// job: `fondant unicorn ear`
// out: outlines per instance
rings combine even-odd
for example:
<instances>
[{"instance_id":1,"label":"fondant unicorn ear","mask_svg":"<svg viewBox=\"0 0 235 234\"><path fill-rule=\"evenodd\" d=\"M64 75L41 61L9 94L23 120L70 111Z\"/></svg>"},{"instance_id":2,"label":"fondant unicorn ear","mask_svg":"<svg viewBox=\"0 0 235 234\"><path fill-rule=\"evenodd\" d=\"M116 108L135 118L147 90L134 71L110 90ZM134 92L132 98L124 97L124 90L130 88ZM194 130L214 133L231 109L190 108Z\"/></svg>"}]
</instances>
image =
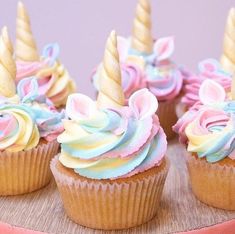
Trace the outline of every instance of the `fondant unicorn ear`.
<instances>
[{"instance_id":1,"label":"fondant unicorn ear","mask_svg":"<svg viewBox=\"0 0 235 234\"><path fill-rule=\"evenodd\" d=\"M119 36L117 36L117 45L119 56L119 60L121 61L125 61L128 55L129 45L129 43L127 39L123 37Z\"/></svg>"},{"instance_id":2,"label":"fondant unicorn ear","mask_svg":"<svg viewBox=\"0 0 235 234\"><path fill-rule=\"evenodd\" d=\"M205 105L209 105L218 102L222 102L225 100L226 96L226 94L224 88L218 83L212 80L208 79L202 83L202 84L199 90L199 95L200 101Z\"/></svg>"},{"instance_id":3,"label":"fondant unicorn ear","mask_svg":"<svg viewBox=\"0 0 235 234\"><path fill-rule=\"evenodd\" d=\"M129 99L129 106L133 112L136 118L141 120L147 117L151 116L157 111L158 107L158 102L156 98L152 93L147 90L149 89L142 89L138 91L137 90L134 94L133 93Z\"/></svg>"},{"instance_id":4,"label":"fondant unicorn ear","mask_svg":"<svg viewBox=\"0 0 235 234\"><path fill-rule=\"evenodd\" d=\"M24 102L31 101L35 100L38 96L38 84L36 78L29 77L31 78L27 78L23 79L18 83L17 88L17 93L20 98L21 101Z\"/></svg>"},{"instance_id":5,"label":"fondant unicorn ear","mask_svg":"<svg viewBox=\"0 0 235 234\"><path fill-rule=\"evenodd\" d=\"M154 55L155 53L158 61L162 61L167 59L170 58L174 51L174 38L172 37L166 37L164 38L160 38L155 42L154 47Z\"/></svg>"},{"instance_id":6,"label":"fondant unicorn ear","mask_svg":"<svg viewBox=\"0 0 235 234\"><path fill-rule=\"evenodd\" d=\"M43 48L42 56L43 58L47 58L49 59L51 64L52 64L57 60L59 55L60 49L59 45L56 43L52 43L47 45Z\"/></svg>"},{"instance_id":7,"label":"fondant unicorn ear","mask_svg":"<svg viewBox=\"0 0 235 234\"><path fill-rule=\"evenodd\" d=\"M95 112L96 108L96 103L91 99L85 95L81 94L71 94L68 98L66 106L66 112L69 118L70 118L73 120L80 120L85 118L86 117L91 117L91 115Z\"/></svg>"},{"instance_id":8,"label":"fondant unicorn ear","mask_svg":"<svg viewBox=\"0 0 235 234\"><path fill-rule=\"evenodd\" d=\"M220 70L220 65L218 61L214 59L207 59L199 63L198 68L199 66L199 71L202 72L208 72L212 73L216 71Z\"/></svg>"}]
</instances>

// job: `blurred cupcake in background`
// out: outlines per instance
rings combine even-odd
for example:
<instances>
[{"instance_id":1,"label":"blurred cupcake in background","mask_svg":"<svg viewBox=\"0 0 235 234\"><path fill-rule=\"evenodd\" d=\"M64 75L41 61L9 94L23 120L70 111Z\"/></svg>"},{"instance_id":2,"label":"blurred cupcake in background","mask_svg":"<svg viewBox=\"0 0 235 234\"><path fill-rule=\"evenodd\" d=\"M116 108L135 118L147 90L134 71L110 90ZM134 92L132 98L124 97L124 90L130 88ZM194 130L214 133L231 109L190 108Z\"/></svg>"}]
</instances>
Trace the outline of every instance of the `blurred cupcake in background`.
<instances>
[{"instance_id":1,"label":"blurred cupcake in background","mask_svg":"<svg viewBox=\"0 0 235 234\"><path fill-rule=\"evenodd\" d=\"M210 79L206 79L202 84L199 91L199 96L200 104L196 104L179 119L177 123L173 128L179 135L181 143L185 144L189 153L186 157L190 180L193 192L199 200L213 207L229 210L235 210L235 150L235 96L234 87L232 90L231 98L228 97L223 87L218 83ZM234 81L232 86L235 86L235 82Z\"/></svg>"},{"instance_id":2,"label":"blurred cupcake in background","mask_svg":"<svg viewBox=\"0 0 235 234\"><path fill-rule=\"evenodd\" d=\"M0 39L0 195L15 195L28 193L41 188L47 185L51 178L51 173L49 167L49 163L51 159L58 151L59 145L56 140L57 135L63 131L61 120L64 116L63 112L59 113L51 106L47 105L46 98L40 98L40 105L36 100L38 96L36 87L30 83L26 83L22 80L23 84L16 88L15 82L16 70L16 65L13 56L13 49L6 27L3 27Z\"/></svg>"},{"instance_id":3,"label":"blurred cupcake in background","mask_svg":"<svg viewBox=\"0 0 235 234\"><path fill-rule=\"evenodd\" d=\"M227 20L225 28L223 47L223 50L220 62L214 59L207 59L199 63L199 74L188 73L187 77L184 80L183 96L179 106L177 106L177 113L179 117L181 116L190 108L197 102L199 101L199 91L200 87L204 80L209 79L215 81L221 85L225 90L228 96L230 95L230 92L232 80L232 76L235 71L235 33L234 35L235 27L235 9L231 8L228 14Z\"/></svg>"},{"instance_id":4,"label":"blurred cupcake in background","mask_svg":"<svg viewBox=\"0 0 235 234\"><path fill-rule=\"evenodd\" d=\"M73 94L69 96L66 107L66 113L69 119L63 122L65 130L57 139L61 144L61 153L51 161L51 168L64 204L65 211L72 220L81 225L97 229L124 229L139 225L148 221L154 217L157 212L169 166L168 162L165 157L167 145L166 138L155 113L158 107L158 102L155 96L145 88L133 93L130 97L126 106L122 85L116 34L113 30L108 38L99 79L100 85L97 102L82 94Z\"/></svg>"},{"instance_id":5,"label":"blurred cupcake in background","mask_svg":"<svg viewBox=\"0 0 235 234\"><path fill-rule=\"evenodd\" d=\"M36 43L31 30L30 20L27 12L22 2L19 2L18 4L16 26L16 37L15 54L17 69L16 82L19 82L21 79L33 76L37 77L38 81L40 94L46 95L54 104L57 108L61 108L65 105L68 95L75 92L76 88L75 83L69 74L66 68L62 65L58 59L59 53L59 46L57 43L51 44L46 45L43 50L42 56L39 55L37 48Z\"/></svg>"},{"instance_id":6,"label":"blurred cupcake in background","mask_svg":"<svg viewBox=\"0 0 235 234\"><path fill-rule=\"evenodd\" d=\"M180 96L183 84L184 73L182 69L175 64L171 59L171 57L174 51L174 41L173 37L160 38L156 40L152 37L151 8L149 0L139 0L136 10L132 34L130 38L118 37L118 48L120 56L121 67L123 80L122 83L126 99L135 91L142 88L148 88L157 98L159 102L158 114L160 122L166 134L168 139L173 138L175 134L172 130L172 126L176 123L177 119L175 108ZM98 75L94 74L93 79L96 89L99 90Z\"/></svg>"},{"instance_id":7,"label":"blurred cupcake in background","mask_svg":"<svg viewBox=\"0 0 235 234\"><path fill-rule=\"evenodd\" d=\"M232 77L230 73L226 72L218 61L214 59L207 59L199 63L198 67L199 73L197 74L189 74L184 80L183 95L180 103L177 107L177 113L180 118L188 109L189 109L198 102L200 102L199 95L199 90L202 83L207 79L213 80L214 81L218 83L224 88L226 92L230 92L231 86Z\"/></svg>"}]
</instances>

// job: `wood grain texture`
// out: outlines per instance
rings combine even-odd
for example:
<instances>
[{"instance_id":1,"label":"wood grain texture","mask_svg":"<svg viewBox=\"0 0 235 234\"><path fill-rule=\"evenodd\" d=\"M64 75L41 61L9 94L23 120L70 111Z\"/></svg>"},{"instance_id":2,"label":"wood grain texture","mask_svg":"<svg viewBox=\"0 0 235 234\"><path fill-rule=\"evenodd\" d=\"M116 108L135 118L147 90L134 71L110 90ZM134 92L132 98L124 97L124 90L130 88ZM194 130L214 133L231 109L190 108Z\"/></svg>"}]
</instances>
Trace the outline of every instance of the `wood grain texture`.
<instances>
[{"instance_id":1,"label":"wood grain texture","mask_svg":"<svg viewBox=\"0 0 235 234\"><path fill-rule=\"evenodd\" d=\"M68 219L64 212L60 198L53 180L49 186L41 190L24 196L4 197L0 197L0 220L16 226L27 228L48 233L58 234L91 233L101 234L106 233L132 233L136 234L145 233L172 233L190 230L211 225L235 218L235 212L230 212L221 210L206 206L195 198L191 191L188 181L188 177L186 167L184 160L185 150L177 142L177 140L173 140L169 145L168 151L167 155L171 162L171 166L164 190L160 208L157 216L151 221L139 227L128 230L107 232L89 229L77 225Z\"/></svg>"}]
</instances>

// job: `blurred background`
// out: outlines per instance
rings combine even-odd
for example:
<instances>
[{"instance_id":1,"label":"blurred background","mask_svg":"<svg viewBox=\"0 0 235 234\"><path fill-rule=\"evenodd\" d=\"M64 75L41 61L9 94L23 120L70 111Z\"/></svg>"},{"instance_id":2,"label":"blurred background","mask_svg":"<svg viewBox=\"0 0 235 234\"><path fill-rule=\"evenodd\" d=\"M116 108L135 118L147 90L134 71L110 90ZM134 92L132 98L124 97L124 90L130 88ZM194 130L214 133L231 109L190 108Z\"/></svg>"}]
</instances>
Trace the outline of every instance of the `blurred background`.
<instances>
[{"instance_id":1,"label":"blurred background","mask_svg":"<svg viewBox=\"0 0 235 234\"><path fill-rule=\"evenodd\" d=\"M94 92L93 88L90 82L90 75L94 67L102 60L105 42L111 30L115 29L119 35L128 36L131 34L132 26L137 0L52 0L42 0L38 1L28 0L22 0L26 7L30 16L32 29L40 52L44 45L51 42L59 42L61 50L60 59L68 69L71 75L75 79L78 86L78 91L93 96ZM174 55L174 60L180 64L196 72L198 62L206 57L219 58L221 53L224 28L228 11L231 7L235 7L235 0L152 0L152 12L153 34L156 38L166 36L175 36L176 49ZM17 0L0 0L0 26L8 26L12 41L15 37L15 23Z\"/></svg>"}]
</instances>

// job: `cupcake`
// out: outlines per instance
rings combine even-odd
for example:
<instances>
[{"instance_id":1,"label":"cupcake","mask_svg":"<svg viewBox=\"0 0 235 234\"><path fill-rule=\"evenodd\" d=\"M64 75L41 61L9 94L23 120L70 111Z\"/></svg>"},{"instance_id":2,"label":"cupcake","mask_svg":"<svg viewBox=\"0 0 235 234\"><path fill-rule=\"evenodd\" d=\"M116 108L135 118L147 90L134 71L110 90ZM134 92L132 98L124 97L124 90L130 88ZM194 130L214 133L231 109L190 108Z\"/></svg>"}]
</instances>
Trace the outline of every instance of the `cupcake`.
<instances>
[{"instance_id":1,"label":"cupcake","mask_svg":"<svg viewBox=\"0 0 235 234\"><path fill-rule=\"evenodd\" d=\"M158 114L160 122L166 134L168 139L173 138L175 134L172 130L172 126L176 123L177 119L175 108L177 103L178 103L182 88L184 73L171 59L171 57L174 51L174 39L171 37L160 38L156 40L152 38L151 25L151 8L149 0L139 0L136 11L131 39L127 39L122 37L118 37L118 46L121 63L122 75L124 78L122 83L125 95L127 99L135 91L142 88L148 88L157 98L159 102ZM99 75L93 75L93 78L95 86L99 91L99 82L96 80L99 79ZM131 72L126 72L126 67L131 67ZM131 89L126 87L133 87Z\"/></svg>"},{"instance_id":2,"label":"cupcake","mask_svg":"<svg viewBox=\"0 0 235 234\"><path fill-rule=\"evenodd\" d=\"M203 82L199 91L200 104L198 104L185 113L173 128L179 135L181 143L185 144L189 153L187 156L187 163L192 190L196 197L201 201L211 206L227 210L235 210L235 153L234 155L235 146L234 142L235 136L235 96L233 91L232 94L232 99L226 98L226 93L223 87L215 81L208 79Z\"/></svg>"},{"instance_id":3,"label":"cupcake","mask_svg":"<svg viewBox=\"0 0 235 234\"><path fill-rule=\"evenodd\" d=\"M18 6L16 25L16 34L15 57L17 61L17 71L16 80L18 83L21 79L33 76L37 77L38 81L40 94L44 95L51 99L54 104L57 108L63 108L66 102L68 95L75 92L75 82L71 78L66 68L62 65L58 59L59 53L59 45L56 43L49 44L44 47L43 51L42 56L39 56L35 41L31 30L30 21L29 17L25 8L23 4L19 1Z\"/></svg>"},{"instance_id":4,"label":"cupcake","mask_svg":"<svg viewBox=\"0 0 235 234\"><path fill-rule=\"evenodd\" d=\"M40 104L36 102L37 96L34 92L37 92L36 87L24 82L16 88L15 84L16 66L13 56L13 48L6 29L4 26L0 39L0 75L1 79L0 86L0 178L0 195L15 195L28 193L44 187L49 183L51 176L49 165L51 158L57 154L59 145L56 140L57 135L63 131L63 126L61 126L61 119L56 122L58 115L53 112L52 108L48 106L48 111L45 110L45 105L41 98L40 109L32 106ZM15 92L22 91L20 96Z\"/></svg>"},{"instance_id":5,"label":"cupcake","mask_svg":"<svg viewBox=\"0 0 235 234\"><path fill-rule=\"evenodd\" d=\"M101 73L100 86L101 88L98 95L97 102L82 94L73 94L69 96L66 106L66 113L69 119L63 122L65 130L57 139L61 144L61 153L52 160L51 169L55 178L67 215L75 222L84 226L96 229L123 229L133 227L149 221L156 215L169 165L165 157L167 145L165 134L160 126L158 118L155 114L158 106L157 98L146 89L141 89L130 96L127 106L121 85L121 74L117 46L116 32L112 31L107 41Z\"/></svg>"},{"instance_id":6,"label":"cupcake","mask_svg":"<svg viewBox=\"0 0 235 234\"><path fill-rule=\"evenodd\" d=\"M188 75L184 80L183 94L182 97L180 104L178 106L178 112L177 112L179 117L181 116L196 103L200 101L199 96L199 90L202 83L207 79L209 79L215 81L221 85L225 90L226 92L230 92L231 86L232 77L230 73L226 72L218 61L214 59L206 59L199 63L198 68L200 73L196 74L188 74Z\"/></svg>"}]
</instances>

